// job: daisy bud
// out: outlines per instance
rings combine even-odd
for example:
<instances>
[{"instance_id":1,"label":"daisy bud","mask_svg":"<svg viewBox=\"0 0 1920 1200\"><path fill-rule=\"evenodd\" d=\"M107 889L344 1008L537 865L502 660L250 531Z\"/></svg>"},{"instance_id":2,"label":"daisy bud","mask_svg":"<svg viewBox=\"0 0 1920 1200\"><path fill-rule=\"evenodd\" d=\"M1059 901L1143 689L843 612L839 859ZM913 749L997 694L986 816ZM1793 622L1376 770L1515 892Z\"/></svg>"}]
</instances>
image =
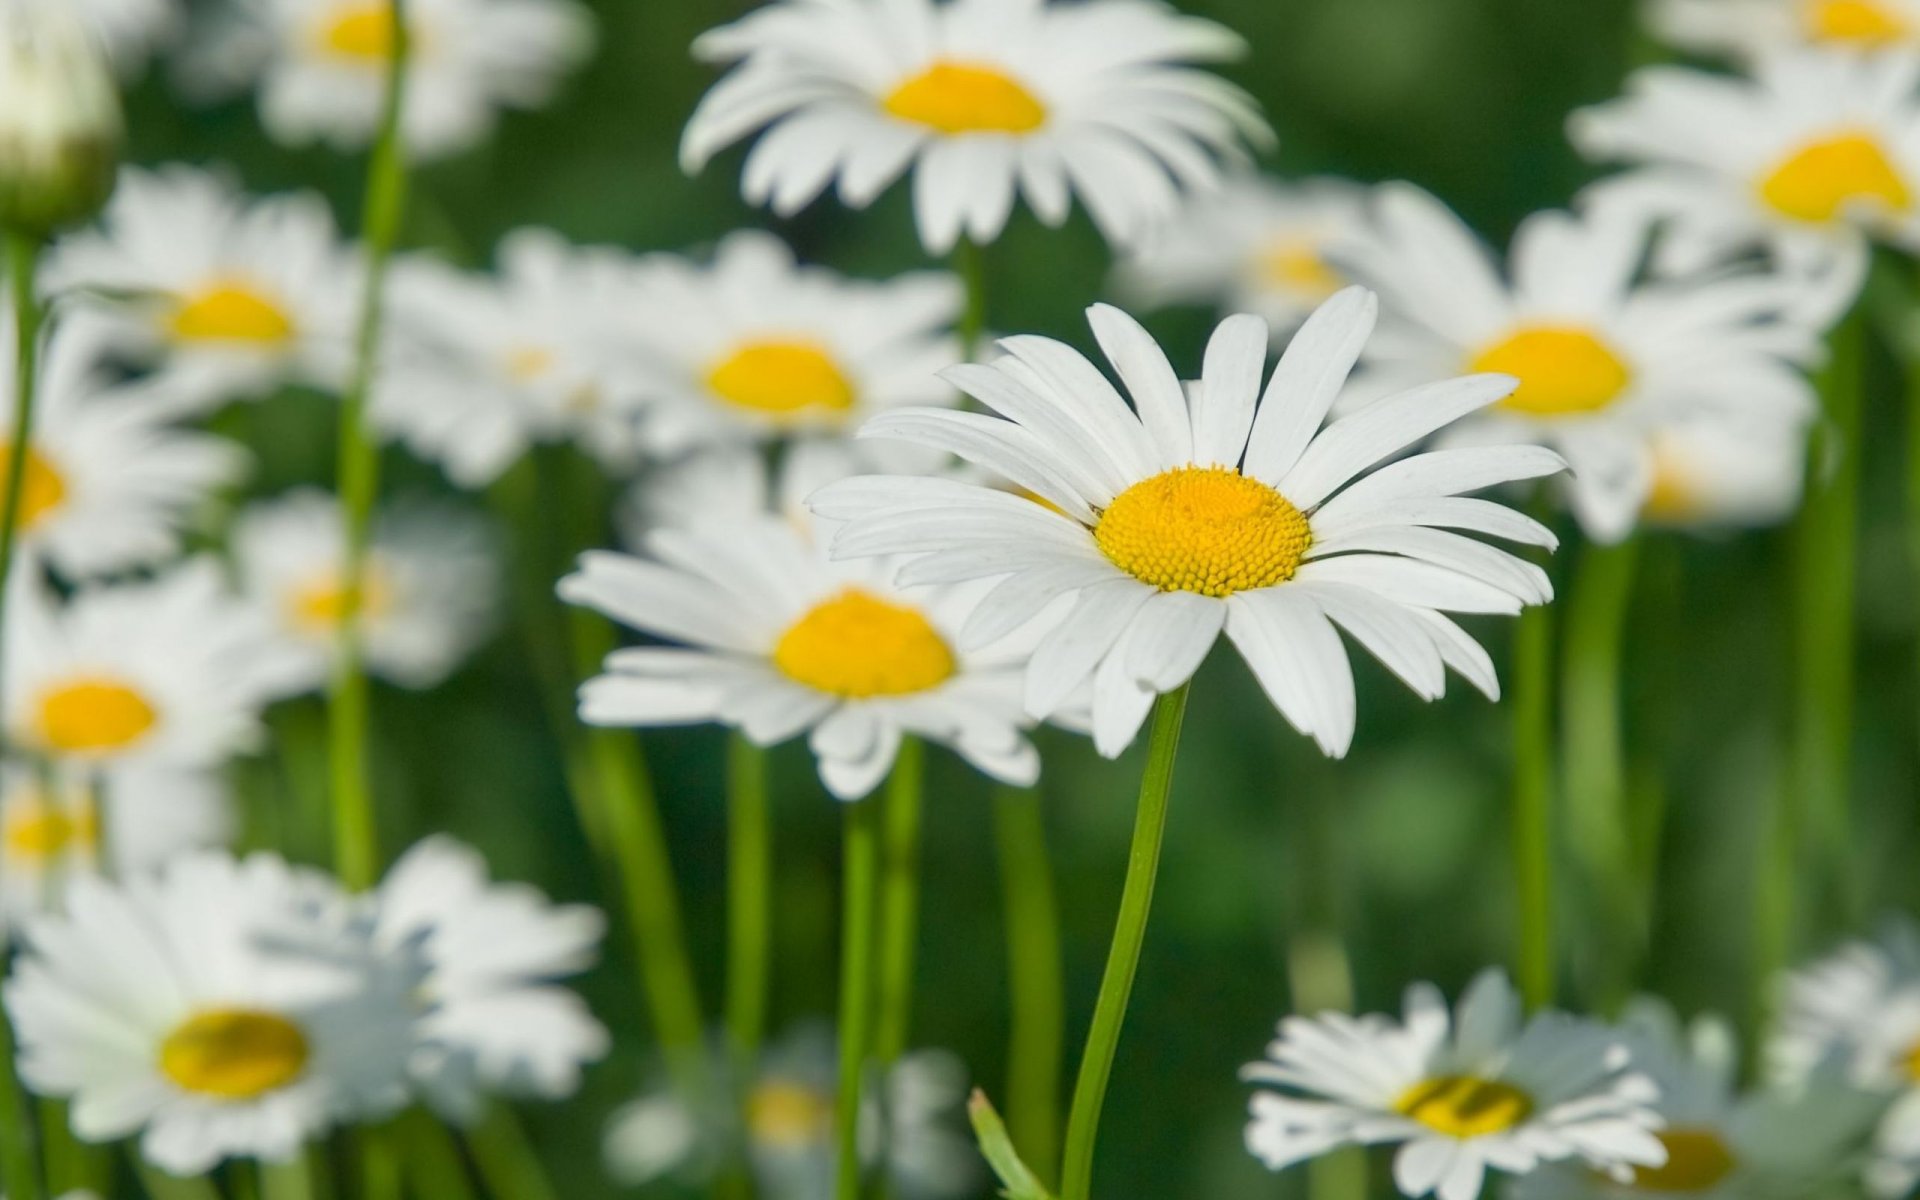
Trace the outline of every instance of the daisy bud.
<instances>
[{"instance_id":1,"label":"daisy bud","mask_svg":"<svg viewBox=\"0 0 1920 1200\"><path fill-rule=\"evenodd\" d=\"M123 122L117 88L104 52L87 28L65 6L29 0L0 0L0 227L41 237L95 215L112 190L122 142Z\"/></svg>"}]
</instances>

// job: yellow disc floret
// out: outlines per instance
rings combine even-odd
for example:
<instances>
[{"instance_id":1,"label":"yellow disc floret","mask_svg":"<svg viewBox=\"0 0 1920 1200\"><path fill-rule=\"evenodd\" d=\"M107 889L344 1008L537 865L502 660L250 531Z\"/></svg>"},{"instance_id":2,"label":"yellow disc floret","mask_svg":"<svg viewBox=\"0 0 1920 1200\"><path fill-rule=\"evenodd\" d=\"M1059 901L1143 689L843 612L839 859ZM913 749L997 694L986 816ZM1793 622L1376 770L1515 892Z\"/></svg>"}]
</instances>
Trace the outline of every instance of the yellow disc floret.
<instances>
[{"instance_id":1,"label":"yellow disc floret","mask_svg":"<svg viewBox=\"0 0 1920 1200\"><path fill-rule=\"evenodd\" d=\"M1702 1128L1670 1128L1655 1135L1667 1150L1667 1162L1659 1167L1637 1166L1633 1168L1632 1185L1636 1190L1663 1193L1697 1193L1712 1190L1735 1168L1736 1161L1725 1140L1715 1131Z\"/></svg>"},{"instance_id":2,"label":"yellow disc floret","mask_svg":"<svg viewBox=\"0 0 1920 1200\"><path fill-rule=\"evenodd\" d=\"M1878 46L1908 38L1914 32L1907 20L1877 0L1808 0L1804 10L1805 26L1811 40L1861 44Z\"/></svg>"},{"instance_id":3,"label":"yellow disc floret","mask_svg":"<svg viewBox=\"0 0 1920 1200\"><path fill-rule=\"evenodd\" d=\"M291 590L286 601L286 619L294 629L310 635L332 636L348 616L357 616L363 619L382 615L392 608L392 588L376 563L367 563L358 590L349 588L344 578L338 575L323 575Z\"/></svg>"},{"instance_id":4,"label":"yellow disc floret","mask_svg":"<svg viewBox=\"0 0 1920 1200\"><path fill-rule=\"evenodd\" d=\"M1399 1112L1444 1135L1462 1139L1504 1132L1522 1124L1533 1113L1533 1099L1517 1088L1501 1081L1464 1076L1443 1076L1422 1081L1406 1091L1394 1106Z\"/></svg>"},{"instance_id":5,"label":"yellow disc floret","mask_svg":"<svg viewBox=\"0 0 1920 1200\"><path fill-rule=\"evenodd\" d=\"M1631 381L1631 371L1613 350L1593 332L1573 326L1540 326L1520 330L1479 353L1469 364L1470 371L1509 374L1520 380L1518 389L1499 404L1507 411L1538 417L1582 416L1604 409L1620 397Z\"/></svg>"},{"instance_id":6,"label":"yellow disc floret","mask_svg":"<svg viewBox=\"0 0 1920 1200\"><path fill-rule=\"evenodd\" d=\"M1878 138L1868 131L1844 132L1803 147L1775 167L1759 184L1760 196L1769 206L1789 218L1810 223L1831 223L1845 218L1858 208L1900 214L1913 208L1914 198L1908 183L1886 153Z\"/></svg>"},{"instance_id":7,"label":"yellow disc floret","mask_svg":"<svg viewBox=\"0 0 1920 1200\"><path fill-rule=\"evenodd\" d=\"M166 327L173 339L180 342L213 342L246 343L268 346L284 343L293 337L295 327L292 319L282 307L255 287L239 281L222 281L182 300L171 314Z\"/></svg>"},{"instance_id":8,"label":"yellow disc floret","mask_svg":"<svg viewBox=\"0 0 1920 1200\"><path fill-rule=\"evenodd\" d=\"M820 1145L832 1134L835 1098L828 1094L796 1082L770 1079L754 1087L747 1096L745 1107L747 1128L752 1142L759 1147L790 1152Z\"/></svg>"},{"instance_id":9,"label":"yellow disc floret","mask_svg":"<svg viewBox=\"0 0 1920 1200\"><path fill-rule=\"evenodd\" d=\"M1046 107L1018 81L996 68L976 64L942 61L897 86L885 99L883 107L892 115L950 135L977 133L1025 134L1034 131L1046 123Z\"/></svg>"},{"instance_id":10,"label":"yellow disc floret","mask_svg":"<svg viewBox=\"0 0 1920 1200\"><path fill-rule=\"evenodd\" d=\"M1138 482L1117 496L1094 527L1094 539L1107 558L1128 574L1163 591L1187 591L1217 597L1280 584L1292 578L1312 542L1308 519L1276 489L1227 467L1182 466Z\"/></svg>"},{"instance_id":11,"label":"yellow disc floret","mask_svg":"<svg viewBox=\"0 0 1920 1200\"><path fill-rule=\"evenodd\" d=\"M773 662L790 679L819 691L850 699L905 695L929 690L948 680L956 671L956 658L946 641L919 611L852 586L814 606L787 629L774 648Z\"/></svg>"},{"instance_id":12,"label":"yellow disc floret","mask_svg":"<svg viewBox=\"0 0 1920 1200\"><path fill-rule=\"evenodd\" d=\"M398 41L398 30L390 5L381 0L375 2L349 3L338 9L321 23L316 40L321 50L331 56L370 63L386 62L393 57Z\"/></svg>"},{"instance_id":13,"label":"yellow disc floret","mask_svg":"<svg viewBox=\"0 0 1920 1200\"><path fill-rule=\"evenodd\" d=\"M1257 259L1257 277L1260 284L1316 299L1329 297L1339 290L1345 280L1321 255L1312 243L1304 240L1281 241L1269 247Z\"/></svg>"},{"instance_id":14,"label":"yellow disc floret","mask_svg":"<svg viewBox=\"0 0 1920 1200\"><path fill-rule=\"evenodd\" d=\"M225 1100L250 1100L291 1083L303 1073L310 1055L307 1038L297 1025L275 1013L237 1008L221 1008L198 1012L173 1030L161 1044L158 1061L163 1075L184 1090Z\"/></svg>"},{"instance_id":15,"label":"yellow disc floret","mask_svg":"<svg viewBox=\"0 0 1920 1200\"><path fill-rule=\"evenodd\" d=\"M810 341L771 339L745 343L711 368L707 381L711 391L728 404L778 419L821 413L843 414L856 404L856 389L836 361L824 348Z\"/></svg>"},{"instance_id":16,"label":"yellow disc floret","mask_svg":"<svg viewBox=\"0 0 1920 1200\"><path fill-rule=\"evenodd\" d=\"M61 858L71 851L89 852L97 846L98 820L91 803L70 808L57 801L37 795L28 795L13 803L7 813L4 828L4 843L8 860L44 864Z\"/></svg>"},{"instance_id":17,"label":"yellow disc floret","mask_svg":"<svg viewBox=\"0 0 1920 1200\"><path fill-rule=\"evenodd\" d=\"M29 445L25 452L19 505L18 526L24 530L30 530L40 521L62 505L67 497L67 486L64 476L42 455ZM7 480L12 447L6 440L0 440L0 486Z\"/></svg>"},{"instance_id":18,"label":"yellow disc floret","mask_svg":"<svg viewBox=\"0 0 1920 1200\"><path fill-rule=\"evenodd\" d=\"M120 681L108 679L80 679L46 690L39 698L37 727L42 744L55 752L75 754L98 754L124 750L141 740L157 723L157 712L141 691Z\"/></svg>"}]
</instances>

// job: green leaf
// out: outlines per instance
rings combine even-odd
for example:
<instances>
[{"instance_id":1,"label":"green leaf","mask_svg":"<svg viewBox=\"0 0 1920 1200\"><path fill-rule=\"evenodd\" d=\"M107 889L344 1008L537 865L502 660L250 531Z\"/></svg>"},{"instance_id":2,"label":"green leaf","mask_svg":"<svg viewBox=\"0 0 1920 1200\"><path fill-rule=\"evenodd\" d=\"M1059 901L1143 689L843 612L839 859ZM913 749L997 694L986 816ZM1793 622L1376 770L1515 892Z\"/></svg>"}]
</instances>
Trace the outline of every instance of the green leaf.
<instances>
[{"instance_id":1,"label":"green leaf","mask_svg":"<svg viewBox=\"0 0 1920 1200\"><path fill-rule=\"evenodd\" d=\"M969 1101L969 1115L981 1152L1002 1184L1001 1194L1009 1200L1053 1200L1052 1196L1020 1158L1002 1120L982 1090L975 1089Z\"/></svg>"}]
</instances>

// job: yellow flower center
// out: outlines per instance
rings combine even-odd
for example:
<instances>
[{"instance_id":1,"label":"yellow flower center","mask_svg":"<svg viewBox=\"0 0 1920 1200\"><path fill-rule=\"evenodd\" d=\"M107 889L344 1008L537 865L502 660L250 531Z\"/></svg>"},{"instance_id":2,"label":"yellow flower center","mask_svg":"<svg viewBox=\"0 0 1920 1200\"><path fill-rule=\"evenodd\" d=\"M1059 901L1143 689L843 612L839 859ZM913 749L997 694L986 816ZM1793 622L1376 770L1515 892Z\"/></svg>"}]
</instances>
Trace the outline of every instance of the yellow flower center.
<instances>
[{"instance_id":1,"label":"yellow flower center","mask_svg":"<svg viewBox=\"0 0 1920 1200\"><path fill-rule=\"evenodd\" d=\"M36 794L15 803L7 815L3 837L9 859L43 863L59 858L71 850L88 851L96 846L98 838L98 819L91 803L71 810Z\"/></svg>"},{"instance_id":2,"label":"yellow flower center","mask_svg":"<svg viewBox=\"0 0 1920 1200\"><path fill-rule=\"evenodd\" d=\"M1668 1152L1667 1162L1659 1167L1633 1167L1632 1185L1636 1190L1667 1193L1692 1193L1708 1191L1720 1183L1735 1167L1735 1160L1725 1140L1715 1131L1702 1128L1670 1128L1656 1135Z\"/></svg>"},{"instance_id":3,"label":"yellow flower center","mask_svg":"<svg viewBox=\"0 0 1920 1200\"><path fill-rule=\"evenodd\" d=\"M1521 1090L1500 1081L1461 1076L1444 1076L1423 1081L1408 1089L1395 1104L1396 1110L1442 1134L1463 1139L1504 1132L1521 1124L1533 1113L1533 1100Z\"/></svg>"},{"instance_id":4,"label":"yellow flower center","mask_svg":"<svg viewBox=\"0 0 1920 1200\"><path fill-rule=\"evenodd\" d=\"M821 1144L832 1130L833 1098L794 1082L774 1080L760 1084L753 1089L746 1102L746 1121L753 1141L760 1146L781 1150L798 1150Z\"/></svg>"},{"instance_id":5,"label":"yellow flower center","mask_svg":"<svg viewBox=\"0 0 1920 1200\"><path fill-rule=\"evenodd\" d=\"M791 680L823 692L846 698L907 695L935 688L953 675L957 665L949 645L919 611L875 596L854 586L814 606L784 633L774 649L774 665Z\"/></svg>"},{"instance_id":6,"label":"yellow flower center","mask_svg":"<svg viewBox=\"0 0 1920 1200\"><path fill-rule=\"evenodd\" d=\"M724 401L734 406L777 417L793 416L820 410L841 414L852 408L857 400L854 387L835 360L821 347L808 341L771 339L743 344L709 371L708 387Z\"/></svg>"},{"instance_id":7,"label":"yellow flower center","mask_svg":"<svg viewBox=\"0 0 1920 1200\"><path fill-rule=\"evenodd\" d=\"M1771 171L1759 185L1760 195L1769 206L1787 217L1810 223L1829 223L1846 218L1853 209L1870 208L1895 213L1911 210L1914 199L1908 185L1872 132L1844 132L1799 149Z\"/></svg>"},{"instance_id":8,"label":"yellow flower center","mask_svg":"<svg viewBox=\"0 0 1920 1200\"><path fill-rule=\"evenodd\" d=\"M228 1100L249 1100L287 1085L301 1076L310 1056L308 1041L301 1030L282 1016L261 1011L235 1008L206 1010L191 1017L166 1037L159 1048L160 1069L171 1081L184 1090Z\"/></svg>"},{"instance_id":9,"label":"yellow flower center","mask_svg":"<svg viewBox=\"0 0 1920 1200\"><path fill-rule=\"evenodd\" d=\"M1681 524L1689 522L1699 515L1702 508L1702 496L1693 476L1678 455L1656 444L1653 451L1652 479L1647 498L1643 506L1643 514L1651 520L1671 524Z\"/></svg>"},{"instance_id":10,"label":"yellow flower center","mask_svg":"<svg viewBox=\"0 0 1920 1200\"><path fill-rule=\"evenodd\" d=\"M308 634L331 636L350 615L365 617L377 616L391 609L392 589L373 563L368 563L357 591L346 586L345 580L335 574L317 578L304 586L294 589L287 601L287 618L293 627Z\"/></svg>"},{"instance_id":11,"label":"yellow flower center","mask_svg":"<svg viewBox=\"0 0 1920 1200\"><path fill-rule=\"evenodd\" d=\"M1047 114L1045 106L1023 84L994 67L942 60L896 87L886 98L882 107L892 115L950 135L977 133L1026 134L1044 125Z\"/></svg>"},{"instance_id":12,"label":"yellow flower center","mask_svg":"<svg viewBox=\"0 0 1920 1200\"><path fill-rule=\"evenodd\" d=\"M394 56L398 41L398 29L388 4L383 2L348 3L336 9L319 27L317 41L325 52L338 57L364 62L386 62Z\"/></svg>"},{"instance_id":13,"label":"yellow flower center","mask_svg":"<svg viewBox=\"0 0 1920 1200\"><path fill-rule=\"evenodd\" d=\"M38 729L43 744L57 752L76 754L102 753L126 749L141 740L157 723L157 712L140 691L112 679L82 679L52 689L40 695Z\"/></svg>"},{"instance_id":14,"label":"yellow flower center","mask_svg":"<svg viewBox=\"0 0 1920 1200\"><path fill-rule=\"evenodd\" d=\"M1117 496L1095 525L1094 539L1108 559L1132 576L1163 591L1185 591L1219 597L1240 591L1271 587L1292 578L1313 539L1307 518L1278 491L1229 467L1181 466L1136 483Z\"/></svg>"},{"instance_id":15,"label":"yellow flower center","mask_svg":"<svg viewBox=\"0 0 1920 1200\"><path fill-rule=\"evenodd\" d=\"M18 528L29 531L42 519L61 506L68 494L64 476L41 454L30 445L26 451L19 504ZM0 487L6 482L12 447L8 441L0 438Z\"/></svg>"},{"instance_id":16,"label":"yellow flower center","mask_svg":"<svg viewBox=\"0 0 1920 1200\"><path fill-rule=\"evenodd\" d=\"M1500 402L1500 408L1534 417L1558 417L1588 414L1608 407L1625 391L1632 377L1628 367L1605 342L1591 332L1575 327L1543 326L1521 330L1479 353L1469 364L1470 371L1510 374L1521 381L1515 393Z\"/></svg>"},{"instance_id":17,"label":"yellow flower center","mask_svg":"<svg viewBox=\"0 0 1920 1200\"><path fill-rule=\"evenodd\" d=\"M1317 298L1329 297L1341 288L1345 280L1320 255L1312 243L1304 241L1287 241L1269 247L1257 260L1258 279L1268 286Z\"/></svg>"},{"instance_id":18,"label":"yellow flower center","mask_svg":"<svg viewBox=\"0 0 1920 1200\"><path fill-rule=\"evenodd\" d=\"M505 366L509 377L515 382L524 384L534 382L548 374L556 364L556 356L552 351L539 347L529 346L516 349L507 356Z\"/></svg>"},{"instance_id":19,"label":"yellow flower center","mask_svg":"<svg viewBox=\"0 0 1920 1200\"><path fill-rule=\"evenodd\" d=\"M1834 41L1882 45L1909 37L1914 32L1909 22L1884 4L1869 0L1809 0L1804 11L1805 25L1809 38L1816 41Z\"/></svg>"},{"instance_id":20,"label":"yellow flower center","mask_svg":"<svg viewBox=\"0 0 1920 1200\"><path fill-rule=\"evenodd\" d=\"M279 304L256 288L244 282L225 281L215 283L195 295L183 299L168 320L168 331L174 340L181 342L224 342L251 343L267 346L285 343L294 336L294 321Z\"/></svg>"}]
</instances>

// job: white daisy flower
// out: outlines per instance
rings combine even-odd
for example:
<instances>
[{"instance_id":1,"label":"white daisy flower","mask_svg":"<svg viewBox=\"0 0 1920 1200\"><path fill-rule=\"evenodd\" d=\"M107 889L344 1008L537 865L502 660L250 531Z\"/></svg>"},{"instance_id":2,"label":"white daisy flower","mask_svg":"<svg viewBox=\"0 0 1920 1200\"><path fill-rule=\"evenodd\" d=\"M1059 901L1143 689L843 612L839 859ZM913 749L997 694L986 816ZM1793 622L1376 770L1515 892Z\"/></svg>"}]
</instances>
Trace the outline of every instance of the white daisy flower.
<instances>
[{"instance_id":1,"label":"white daisy flower","mask_svg":"<svg viewBox=\"0 0 1920 1200\"><path fill-rule=\"evenodd\" d=\"M4 0L9 5L28 8L42 6L73 13L98 41L122 74L130 74L143 66L154 49L168 40L178 27L181 15L179 0Z\"/></svg>"},{"instance_id":2,"label":"white daisy flower","mask_svg":"<svg viewBox=\"0 0 1920 1200\"><path fill-rule=\"evenodd\" d=\"M1561 458L1539 447L1496 447L1422 454L1368 474L1373 466L1513 391L1511 376L1476 376L1422 387L1320 428L1376 321L1376 297L1358 287L1338 294L1305 323L1260 396L1269 331L1257 316L1229 317L1208 345L1202 379L1189 396L1160 348L1130 316L1105 305L1088 310L1095 335L1133 398L1134 406L1079 352L1044 337L1008 337L998 363L952 367L945 377L1003 416L912 409L875 417L860 436L905 439L959 454L1046 503L987 486L933 478L867 477L830 485L812 499L816 512L848 522L833 543L836 555L916 555L898 574L903 585L995 579L960 635L962 650L1026 624L1063 597L1075 598L1071 616L1044 635L1028 667L1024 700L1031 716L1050 716L1092 680L1094 738L1100 753L1116 757L1132 740L1156 697L1188 681L1224 629L1286 719L1335 757L1348 751L1357 718L1352 671L1335 626L1346 629L1425 699L1442 695L1449 666L1492 697L1499 689L1487 654L1443 612L1512 614L1551 597L1549 580L1537 566L1450 530L1455 528L1550 547L1555 536L1537 522L1466 492L1561 471Z\"/></svg>"},{"instance_id":3,"label":"white daisy flower","mask_svg":"<svg viewBox=\"0 0 1920 1200\"><path fill-rule=\"evenodd\" d=\"M1152 0L852 0L781 0L698 39L696 55L735 67L702 101L684 132L681 162L695 172L723 147L766 129L746 161L742 190L749 201L790 216L835 182L842 203L862 209L911 167L920 239L931 253L943 254L963 236L984 244L998 237L1019 194L1049 226L1064 223L1076 193L1108 241L1129 244L1175 213L1183 195L1217 187L1221 164L1247 163L1243 140L1264 146L1273 140L1252 99L1238 88L1187 64L1236 57L1245 46L1232 32Z\"/></svg>"},{"instance_id":4,"label":"white daisy flower","mask_svg":"<svg viewBox=\"0 0 1920 1200\"><path fill-rule=\"evenodd\" d=\"M10 745L61 763L95 769L142 766L188 769L210 768L257 745L262 734L260 716L270 684L271 644L263 621L227 593L216 564L198 558L151 580L84 589L63 607L46 591L18 574L7 613L4 695Z\"/></svg>"},{"instance_id":5,"label":"white daisy flower","mask_svg":"<svg viewBox=\"0 0 1920 1200\"><path fill-rule=\"evenodd\" d=\"M556 981L591 967L606 924L600 911L584 905L556 905L530 886L492 883L485 860L473 849L442 835L417 843L388 872L374 897L374 947L395 953L419 951L427 969L415 995L429 1007L420 1023L410 1069L416 1084L443 1111L462 1119L478 1118L485 1093L501 1093L561 1099L578 1091L583 1067L607 1054L609 1037L576 994Z\"/></svg>"},{"instance_id":6,"label":"white daisy flower","mask_svg":"<svg viewBox=\"0 0 1920 1200\"><path fill-rule=\"evenodd\" d=\"M497 275L467 274L425 257L402 260L395 268L390 313L398 341L388 354L371 402L371 419L383 432L444 469L458 485L474 489L492 482L536 443L577 438L593 455L610 464L630 463L637 445L635 405L642 388L619 319L630 298L632 266L617 250L574 248L549 230L523 229L508 236L499 247Z\"/></svg>"},{"instance_id":7,"label":"white daisy flower","mask_svg":"<svg viewBox=\"0 0 1920 1200\"><path fill-rule=\"evenodd\" d=\"M827 529L771 515L653 530L645 539L650 558L591 551L558 587L562 600L596 609L635 630L679 644L618 650L581 690L581 717L590 724L645 727L717 721L737 728L757 745L772 745L806 731L828 791L845 801L864 797L888 774L903 735L913 734L950 747L975 767L998 780L1024 786L1037 779L1040 759L1022 730L1030 723L1019 707L1020 649L1006 639L961 651L958 640L981 591L972 587L896 587L892 563L881 560L846 563L827 560Z\"/></svg>"},{"instance_id":8,"label":"white daisy flower","mask_svg":"<svg viewBox=\"0 0 1920 1200\"><path fill-rule=\"evenodd\" d=\"M99 359L100 338L78 321L59 323L46 345L22 482L19 548L71 581L157 564L179 553L186 528L215 491L237 482L248 466L248 454L226 439L172 427L166 412L133 388L113 386ZM0 355L0 394L11 396L15 385L15 357ZM0 453L11 447L11 404L0 415ZM0 321L12 322L12 306L0 303ZM6 460L0 457L0 480L6 475Z\"/></svg>"},{"instance_id":9,"label":"white daisy flower","mask_svg":"<svg viewBox=\"0 0 1920 1200\"><path fill-rule=\"evenodd\" d=\"M1640 519L1648 525L1691 530L1718 530L1766 527L1782 523L1800 508L1808 458L1807 429L1799 422L1738 423L1706 415L1659 428L1652 434L1653 478Z\"/></svg>"},{"instance_id":10,"label":"white daisy flower","mask_svg":"<svg viewBox=\"0 0 1920 1200\"><path fill-rule=\"evenodd\" d=\"M174 166L155 171L127 169L104 217L104 228L63 239L49 257L45 278L52 291L79 289L98 293L80 313L102 321L110 346L137 364L155 369L150 385L165 401L188 412L205 412L234 399L259 399L287 382L334 388L344 376L358 291L359 259L341 242L325 202L311 193L249 200L220 175Z\"/></svg>"},{"instance_id":11,"label":"white daisy flower","mask_svg":"<svg viewBox=\"0 0 1920 1200\"><path fill-rule=\"evenodd\" d=\"M402 687L432 688L450 675L491 631L497 606L498 572L487 524L472 515L438 506L399 504L376 518L357 603L344 586L345 548L344 520L337 497L315 489L302 489L247 507L236 519L230 539L241 596L274 635L273 685L276 695L291 696L323 689L331 676L342 618L356 612L367 670Z\"/></svg>"},{"instance_id":12,"label":"white daisy flower","mask_svg":"<svg viewBox=\"0 0 1920 1200\"><path fill-rule=\"evenodd\" d=\"M1642 997L1631 1004L1618 1030L1629 1048L1634 1069L1650 1078L1660 1094L1654 1107L1665 1123L1657 1135L1668 1156L1661 1166L1636 1165L1624 1181L1565 1163L1546 1167L1517 1181L1508 1194L1515 1200L1623 1200L1640 1195L1740 1200L1769 1196L1823 1195L1853 1164L1880 1107L1868 1096L1824 1082L1820 1086L1739 1093L1739 1043L1733 1027L1719 1018L1701 1017L1685 1027L1665 1001Z\"/></svg>"},{"instance_id":13,"label":"white daisy flower","mask_svg":"<svg viewBox=\"0 0 1920 1200\"><path fill-rule=\"evenodd\" d=\"M1808 293L1801 304L1809 322L1829 323L1847 309L1865 279L1869 235L1913 251L1920 243L1920 55L1860 55L1812 50L1767 59L1749 80L1672 67L1644 68L1629 79L1625 97L1573 114L1568 130L1576 145L1591 158L1639 164L1644 168L1596 185L1589 199L1595 206L1619 206L1671 219L1660 249L1661 266L1684 273L1765 245Z\"/></svg>"},{"instance_id":14,"label":"white daisy flower","mask_svg":"<svg viewBox=\"0 0 1920 1200\"><path fill-rule=\"evenodd\" d=\"M1358 184L1331 178L1290 182L1249 174L1231 179L1220 191L1192 199L1174 222L1158 231L1118 266L1117 283L1122 293L1149 305L1206 303L1227 312L1248 312L1267 320L1277 341L1284 341L1310 313L1349 282L1327 256L1329 248L1354 239L1364 227L1367 191Z\"/></svg>"},{"instance_id":15,"label":"white daisy flower","mask_svg":"<svg viewBox=\"0 0 1920 1200\"><path fill-rule=\"evenodd\" d=\"M1628 1051L1617 1036L1601 1026L1552 1011L1524 1019L1519 997L1501 971L1489 970L1475 979L1451 1016L1439 990L1422 982L1408 988L1401 1017L1333 1013L1284 1019L1265 1059L1242 1069L1242 1079L1279 1089L1254 1094L1245 1145L1270 1169L1279 1170L1346 1145L1396 1144L1394 1183L1406 1197L1435 1194L1442 1200L1472 1200L1481 1194L1488 1169L1522 1176L1545 1163L1572 1160L1621 1180L1667 1161L1652 1081L1628 1069Z\"/></svg>"},{"instance_id":16,"label":"white daisy flower","mask_svg":"<svg viewBox=\"0 0 1920 1200\"><path fill-rule=\"evenodd\" d=\"M209 22L182 61L181 86L205 97L257 85L260 118L269 135L285 144L324 142L340 150L359 150L372 143L378 125L386 72L398 40L387 0L240 0ZM570 0L407 0L409 59L401 132L412 156L438 158L470 148L490 136L501 109L533 109L547 102L563 76L587 57L593 45L593 25L587 10Z\"/></svg>"},{"instance_id":17,"label":"white daisy flower","mask_svg":"<svg viewBox=\"0 0 1920 1200\"><path fill-rule=\"evenodd\" d=\"M366 970L350 956L303 956L277 947L278 930L311 924L310 910L345 904L332 882L263 854L240 861L209 853L176 860L157 874L114 884L82 879L71 888L66 915L36 918L6 988L6 1003L19 1038L21 1078L38 1094L67 1098L75 1135L93 1143L138 1135L143 1158L181 1176L203 1174L228 1156L286 1160L337 1123L384 1115L403 1104L412 1013L404 975Z\"/></svg>"},{"instance_id":18,"label":"white daisy flower","mask_svg":"<svg viewBox=\"0 0 1920 1200\"><path fill-rule=\"evenodd\" d=\"M1920 0L1649 0L1646 17L1657 35L1674 46L1697 53L1725 55L1753 63L1777 52L1810 45L1871 51L1897 47L1920 47Z\"/></svg>"}]
</instances>

